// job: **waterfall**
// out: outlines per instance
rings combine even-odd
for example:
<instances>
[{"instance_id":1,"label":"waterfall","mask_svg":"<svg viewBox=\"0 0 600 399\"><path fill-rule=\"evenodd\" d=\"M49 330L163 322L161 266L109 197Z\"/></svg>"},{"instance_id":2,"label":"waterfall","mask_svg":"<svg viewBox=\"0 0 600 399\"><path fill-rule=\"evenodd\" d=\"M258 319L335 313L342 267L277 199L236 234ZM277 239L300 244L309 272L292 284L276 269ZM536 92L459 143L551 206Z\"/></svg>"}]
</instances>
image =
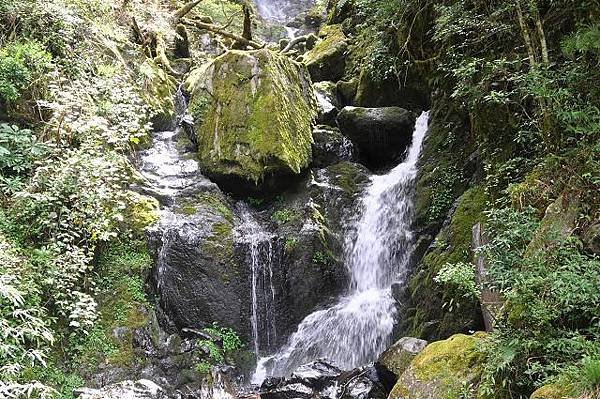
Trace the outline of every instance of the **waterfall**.
<instances>
[{"instance_id":1,"label":"waterfall","mask_svg":"<svg viewBox=\"0 0 600 399\"><path fill-rule=\"evenodd\" d=\"M246 264L249 264L251 273L251 328L254 353L258 355L270 349L275 343L276 338L275 317L275 290L273 280L273 270L278 259L275 253L276 241L276 236L264 230L252 215L247 206L239 203L240 214L243 221L236 229L236 242L243 244L247 249Z\"/></svg>"},{"instance_id":2,"label":"waterfall","mask_svg":"<svg viewBox=\"0 0 600 399\"><path fill-rule=\"evenodd\" d=\"M413 195L416 165L428 124L428 113L424 112L417 120L411 145L404 161L386 174L372 177L371 182L362 199L360 216L352 223L345 246L345 257L351 278L350 293L330 308L314 312L305 318L283 348L275 355L260 360L252 382L259 384L266 375L287 376L302 364L324 357L344 369L351 369L372 361L389 345L396 317L396 305L391 293L392 282L403 282L413 244L413 236L410 228L413 216Z\"/></svg>"}]
</instances>

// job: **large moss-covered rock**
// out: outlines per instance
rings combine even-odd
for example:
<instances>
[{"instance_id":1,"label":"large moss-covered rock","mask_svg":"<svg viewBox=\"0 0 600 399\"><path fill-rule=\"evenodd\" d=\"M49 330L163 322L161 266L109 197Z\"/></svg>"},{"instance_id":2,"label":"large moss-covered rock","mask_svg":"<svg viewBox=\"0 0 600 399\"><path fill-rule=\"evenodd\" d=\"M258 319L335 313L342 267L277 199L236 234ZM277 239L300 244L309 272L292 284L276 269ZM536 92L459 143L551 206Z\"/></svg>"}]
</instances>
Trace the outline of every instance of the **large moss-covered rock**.
<instances>
[{"instance_id":1,"label":"large moss-covered rock","mask_svg":"<svg viewBox=\"0 0 600 399\"><path fill-rule=\"evenodd\" d=\"M404 153L411 141L415 122L414 114L404 109L397 107L369 108L352 107L348 106L341 110L337 118L338 125L342 133L350 138L357 145L361 155L369 166L376 168L384 167L398 161L400 156Z\"/></svg>"},{"instance_id":2,"label":"large moss-covered rock","mask_svg":"<svg viewBox=\"0 0 600 399\"><path fill-rule=\"evenodd\" d=\"M341 25L329 25L322 28L319 33L321 40L309 51L304 56L304 61L310 73L311 78L315 81L338 81L344 75L345 65L345 58L348 47L348 40L341 28Z\"/></svg>"},{"instance_id":3,"label":"large moss-covered rock","mask_svg":"<svg viewBox=\"0 0 600 399\"><path fill-rule=\"evenodd\" d=\"M457 334L445 340L431 343L413 359L408 368L400 377L389 396L389 399L460 399L460 389L466 385L478 383L481 373L481 357L477 349L478 346L486 336L485 332L472 335Z\"/></svg>"},{"instance_id":4,"label":"large moss-covered rock","mask_svg":"<svg viewBox=\"0 0 600 399\"><path fill-rule=\"evenodd\" d=\"M190 75L186 87L193 88L190 110L194 118L200 164L204 172L228 190L242 191L254 188L273 189L283 181L282 176L298 175L310 163L312 138L311 125L316 115L316 106L312 86L305 68L286 57L266 49L254 51L229 51Z\"/></svg>"},{"instance_id":5,"label":"large moss-covered rock","mask_svg":"<svg viewBox=\"0 0 600 399\"><path fill-rule=\"evenodd\" d=\"M566 397L570 397L571 392L571 388L562 384L556 383L543 386L534 391L530 397L530 399L562 399Z\"/></svg>"}]
</instances>

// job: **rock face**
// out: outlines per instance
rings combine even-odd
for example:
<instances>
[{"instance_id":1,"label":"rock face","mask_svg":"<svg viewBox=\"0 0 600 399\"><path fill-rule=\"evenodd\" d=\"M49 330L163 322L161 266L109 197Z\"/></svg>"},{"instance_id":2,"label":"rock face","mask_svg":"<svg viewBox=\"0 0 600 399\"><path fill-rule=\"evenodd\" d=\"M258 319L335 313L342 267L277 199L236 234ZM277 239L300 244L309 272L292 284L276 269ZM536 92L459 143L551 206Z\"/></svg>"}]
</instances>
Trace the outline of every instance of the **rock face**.
<instances>
[{"instance_id":1,"label":"rock face","mask_svg":"<svg viewBox=\"0 0 600 399\"><path fill-rule=\"evenodd\" d=\"M449 393L471 383L476 384L480 378L481 370L479 355L476 349L477 345L486 337L486 333L477 333L470 336L458 334L442 341L438 341L430 344L412 360L409 366L400 377L389 396L389 399L445 399Z\"/></svg>"},{"instance_id":2,"label":"rock face","mask_svg":"<svg viewBox=\"0 0 600 399\"><path fill-rule=\"evenodd\" d=\"M227 190L237 192L274 189L275 185L290 180L281 177L299 174L309 164L311 156L311 124L316 114L316 106L312 86L306 70L302 65L267 49L253 51L229 51L190 75L186 87L193 88L189 110L194 117L199 159L202 171Z\"/></svg>"},{"instance_id":3,"label":"rock face","mask_svg":"<svg viewBox=\"0 0 600 399\"><path fill-rule=\"evenodd\" d=\"M337 118L337 123L342 133L350 138L357 145L361 155L369 166L375 168L381 168L389 165L402 155L411 141L416 117L409 111L396 107L373 108L343 107Z\"/></svg>"},{"instance_id":4,"label":"rock face","mask_svg":"<svg viewBox=\"0 0 600 399\"><path fill-rule=\"evenodd\" d=\"M325 81L337 81L343 77L345 68L345 56L348 49L347 39L342 30L341 25L327 25L320 30L319 35L321 39L314 47L304 55L304 61L310 73L312 80L316 82Z\"/></svg>"},{"instance_id":5,"label":"rock face","mask_svg":"<svg viewBox=\"0 0 600 399\"><path fill-rule=\"evenodd\" d=\"M410 337L403 337L391 346L385 352L381 354L375 366L383 382L391 389L395 383L402 374L409 366L411 362L427 345L427 341L421 339Z\"/></svg>"},{"instance_id":6,"label":"rock face","mask_svg":"<svg viewBox=\"0 0 600 399\"><path fill-rule=\"evenodd\" d=\"M235 260L233 236L233 212L224 197L217 191L210 191L179 199L173 212L165 217L148 232L149 248L156 263L151 278L161 308L172 326L178 329L187 328L198 328L216 321L222 325L234 328L245 337L249 336L248 311L246 304L249 299L248 281L246 268Z\"/></svg>"},{"instance_id":7,"label":"rock face","mask_svg":"<svg viewBox=\"0 0 600 399\"><path fill-rule=\"evenodd\" d=\"M356 159L356 152L352 143L348 138L342 135L339 129L323 125L319 125L313 129L313 137L314 141L313 148L313 160L312 167L322 168L345 161L352 161Z\"/></svg>"},{"instance_id":8,"label":"rock face","mask_svg":"<svg viewBox=\"0 0 600 399\"><path fill-rule=\"evenodd\" d=\"M289 191L282 195L280 204L271 209L271 218L277 225L277 234L284 243L283 269L281 279L282 285L276 289L277 311L277 334L281 344L285 343L285 338L295 331L300 321L317 308L328 305L348 287L348 271L342 260L344 252L344 224L355 214L356 204L365 186L369 181L369 172L364 166L349 162L341 162L319 170L315 170L298 186L297 190Z\"/></svg>"}]
</instances>

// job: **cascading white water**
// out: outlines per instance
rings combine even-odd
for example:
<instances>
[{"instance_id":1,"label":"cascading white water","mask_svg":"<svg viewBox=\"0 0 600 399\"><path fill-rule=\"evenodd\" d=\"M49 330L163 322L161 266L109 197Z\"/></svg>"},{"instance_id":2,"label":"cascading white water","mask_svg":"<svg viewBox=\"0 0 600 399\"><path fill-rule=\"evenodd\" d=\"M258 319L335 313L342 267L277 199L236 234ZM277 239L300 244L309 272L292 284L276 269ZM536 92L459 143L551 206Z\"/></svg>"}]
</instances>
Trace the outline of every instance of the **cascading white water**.
<instances>
[{"instance_id":1,"label":"cascading white water","mask_svg":"<svg viewBox=\"0 0 600 399\"><path fill-rule=\"evenodd\" d=\"M342 298L332 307L314 312L305 318L280 352L270 357L261 359L252 383L260 383L267 375L287 376L302 364L324 357L344 369L351 369L374 360L389 345L396 316L395 302L391 293L391 283L403 281L413 244L412 233L410 228L413 212L413 192L417 161L428 124L428 113L424 112L417 120L411 144L405 161L384 175L374 176L362 200L360 217L354 222L346 244L346 260L351 278L350 294Z\"/></svg>"},{"instance_id":2,"label":"cascading white water","mask_svg":"<svg viewBox=\"0 0 600 399\"><path fill-rule=\"evenodd\" d=\"M274 307L275 299L275 289L273 283L273 268L275 259L273 242L277 237L264 230L245 206L239 205L240 211L243 222L240 226L236 227L236 242L244 244L248 247L249 252L247 257L251 268L251 296L252 300L251 315L251 323L254 353L258 355L262 352L270 349L275 342L276 336Z\"/></svg>"}]
</instances>

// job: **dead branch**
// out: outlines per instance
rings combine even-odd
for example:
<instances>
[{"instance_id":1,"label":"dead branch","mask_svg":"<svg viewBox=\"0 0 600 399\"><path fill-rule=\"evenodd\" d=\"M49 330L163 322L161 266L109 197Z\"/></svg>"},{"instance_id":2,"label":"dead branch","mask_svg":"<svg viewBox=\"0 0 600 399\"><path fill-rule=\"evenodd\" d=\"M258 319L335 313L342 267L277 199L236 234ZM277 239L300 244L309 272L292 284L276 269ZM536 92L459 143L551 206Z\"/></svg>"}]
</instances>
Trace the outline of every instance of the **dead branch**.
<instances>
[{"instance_id":1,"label":"dead branch","mask_svg":"<svg viewBox=\"0 0 600 399\"><path fill-rule=\"evenodd\" d=\"M213 24L204 23L196 20L187 20L185 19L180 22L186 25L195 27L202 30L206 30L219 35L225 37L232 39L248 47L256 49L261 49L265 47L265 45L252 40L248 40L242 36L226 31L221 27L217 25Z\"/></svg>"},{"instance_id":2,"label":"dead branch","mask_svg":"<svg viewBox=\"0 0 600 399\"><path fill-rule=\"evenodd\" d=\"M202 0L194 0L187 3L183 6L173 13L172 18L175 22L176 23L178 23L181 18L182 18L190 12L195 6L199 4Z\"/></svg>"},{"instance_id":3,"label":"dead branch","mask_svg":"<svg viewBox=\"0 0 600 399\"><path fill-rule=\"evenodd\" d=\"M293 49L295 46L303 42L306 42L307 38L306 36L300 36L291 40L287 45L281 52L284 53L286 53Z\"/></svg>"}]
</instances>

